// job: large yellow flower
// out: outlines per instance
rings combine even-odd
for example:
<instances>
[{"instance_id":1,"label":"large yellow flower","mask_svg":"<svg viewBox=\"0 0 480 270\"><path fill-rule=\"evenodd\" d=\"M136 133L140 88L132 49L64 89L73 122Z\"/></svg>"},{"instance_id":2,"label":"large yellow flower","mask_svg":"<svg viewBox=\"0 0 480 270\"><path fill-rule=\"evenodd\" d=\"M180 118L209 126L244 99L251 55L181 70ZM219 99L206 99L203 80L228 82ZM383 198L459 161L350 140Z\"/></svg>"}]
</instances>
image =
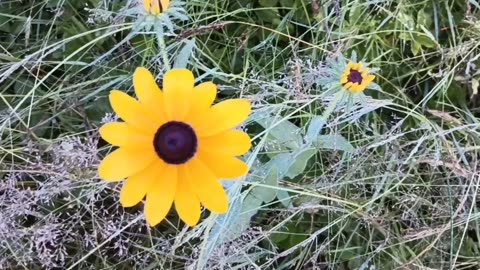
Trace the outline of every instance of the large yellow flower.
<instances>
[{"instance_id":1,"label":"large yellow flower","mask_svg":"<svg viewBox=\"0 0 480 270\"><path fill-rule=\"evenodd\" d=\"M163 12L168 8L170 4L170 0L143 0L143 5L146 12L155 16L160 14Z\"/></svg>"},{"instance_id":2,"label":"large yellow flower","mask_svg":"<svg viewBox=\"0 0 480 270\"><path fill-rule=\"evenodd\" d=\"M197 224L200 217L201 204L212 212L222 214L228 210L228 199L218 178L236 178L246 174L248 170L247 164L234 156L245 154L251 147L250 138L246 133L233 129L247 118L251 111L250 102L243 99L233 99L224 101L212 106L217 92L215 83L207 82L194 86L194 75L187 69L174 69L167 72L163 79L163 92L157 85L151 73L146 68L137 68L133 76L133 84L138 101L123 92L116 90L111 91L109 97L112 108L124 122L115 122L106 124L99 129L103 139L119 148L104 158L99 167L99 176L106 181L119 181L127 178L120 194L120 202L125 207L134 206L146 196L144 211L147 222L153 227L163 220L169 211L173 202L181 219L190 226Z\"/></svg>"},{"instance_id":3,"label":"large yellow flower","mask_svg":"<svg viewBox=\"0 0 480 270\"><path fill-rule=\"evenodd\" d=\"M340 81L343 86L349 91L353 93L363 92L368 86L376 77L368 74L369 70L368 68L362 70L362 64L360 63L349 62L342 75Z\"/></svg>"}]
</instances>

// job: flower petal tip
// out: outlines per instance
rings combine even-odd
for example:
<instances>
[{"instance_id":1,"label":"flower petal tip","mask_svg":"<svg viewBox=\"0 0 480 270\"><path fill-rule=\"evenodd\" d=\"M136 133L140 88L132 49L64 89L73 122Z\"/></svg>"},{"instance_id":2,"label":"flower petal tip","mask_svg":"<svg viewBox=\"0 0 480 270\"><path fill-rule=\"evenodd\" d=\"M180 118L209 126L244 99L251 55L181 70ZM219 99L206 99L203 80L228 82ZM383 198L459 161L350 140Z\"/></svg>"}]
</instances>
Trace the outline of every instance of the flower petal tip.
<instances>
[{"instance_id":1,"label":"flower petal tip","mask_svg":"<svg viewBox=\"0 0 480 270\"><path fill-rule=\"evenodd\" d=\"M199 219L195 219L197 220L183 220L184 223L190 227L194 227L199 223Z\"/></svg>"}]
</instances>

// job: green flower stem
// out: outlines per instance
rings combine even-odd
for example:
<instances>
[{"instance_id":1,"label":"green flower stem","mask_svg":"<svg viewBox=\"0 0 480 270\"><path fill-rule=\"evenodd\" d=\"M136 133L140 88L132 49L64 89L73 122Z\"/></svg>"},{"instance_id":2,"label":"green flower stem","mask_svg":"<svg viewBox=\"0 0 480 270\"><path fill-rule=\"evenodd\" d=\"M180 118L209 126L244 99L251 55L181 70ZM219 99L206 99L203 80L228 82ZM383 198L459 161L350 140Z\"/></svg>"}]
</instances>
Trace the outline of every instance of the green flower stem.
<instances>
[{"instance_id":1,"label":"green flower stem","mask_svg":"<svg viewBox=\"0 0 480 270\"><path fill-rule=\"evenodd\" d=\"M333 99L330 103L324 112L323 112L321 116L322 118L325 123L329 120L328 119L337 106L340 101L344 99L345 93L344 91L340 91L336 93L335 94Z\"/></svg>"},{"instance_id":2,"label":"green flower stem","mask_svg":"<svg viewBox=\"0 0 480 270\"><path fill-rule=\"evenodd\" d=\"M159 47L160 52L161 51L163 62L165 66L167 71L171 69L170 67L168 55L167 54L165 40L164 41L163 31L156 31L157 35L156 34Z\"/></svg>"}]
</instances>

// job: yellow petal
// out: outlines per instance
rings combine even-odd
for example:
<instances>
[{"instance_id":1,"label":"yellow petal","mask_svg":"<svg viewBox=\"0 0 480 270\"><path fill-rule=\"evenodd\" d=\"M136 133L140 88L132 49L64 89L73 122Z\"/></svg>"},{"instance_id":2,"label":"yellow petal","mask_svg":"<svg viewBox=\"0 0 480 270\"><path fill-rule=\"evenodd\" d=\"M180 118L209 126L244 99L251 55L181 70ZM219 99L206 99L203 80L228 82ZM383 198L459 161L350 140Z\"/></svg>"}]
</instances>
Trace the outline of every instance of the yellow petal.
<instances>
[{"instance_id":1,"label":"yellow petal","mask_svg":"<svg viewBox=\"0 0 480 270\"><path fill-rule=\"evenodd\" d=\"M185 117L189 111L191 103L193 93L194 83L194 77L191 71L184 69L172 69L165 74L163 81L164 96L164 100L167 117L171 120L178 120L182 121Z\"/></svg>"},{"instance_id":2,"label":"yellow petal","mask_svg":"<svg viewBox=\"0 0 480 270\"><path fill-rule=\"evenodd\" d=\"M186 120L194 123L202 120L198 118L203 117L206 111L210 108L216 97L217 89L216 85L211 82L206 82L200 84L194 88L193 92L192 103Z\"/></svg>"},{"instance_id":3,"label":"yellow petal","mask_svg":"<svg viewBox=\"0 0 480 270\"><path fill-rule=\"evenodd\" d=\"M133 175L141 171L150 165L157 157L154 151L148 150L144 150L123 148L119 148L105 157L101 163L98 168L99 176L103 179L107 181L119 181L123 179Z\"/></svg>"},{"instance_id":4,"label":"yellow petal","mask_svg":"<svg viewBox=\"0 0 480 270\"><path fill-rule=\"evenodd\" d=\"M348 75L343 75L341 78L340 82L342 83L340 84L344 84L348 82Z\"/></svg>"},{"instance_id":5,"label":"yellow petal","mask_svg":"<svg viewBox=\"0 0 480 270\"><path fill-rule=\"evenodd\" d=\"M221 154L233 156L242 155L246 153L250 149L251 145L250 137L244 132L237 130L230 130L211 136L207 137L199 138L199 149L206 152L213 152Z\"/></svg>"},{"instance_id":6,"label":"yellow petal","mask_svg":"<svg viewBox=\"0 0 480 270\"><path fill-rule=\"evenodd\" d=\"M194 123L196 130L200 137L205 137L217 134L224 131L231 129L241 124L247 118L251 111L251 106L249 101L244 99L231 99L219 103L211 107L209 111L205 113L205 115L201 122Z\"/></svg>"},{"instance_id":7,"label":"yellow petal","mask_svg":"<svg viewBox=\"0 0 480 270\"><path fill-rule=\"evenodd\" d=\"M161 13L161 9L160 5L159 0L153 0L152 3L151 10L154 15L157 15Z\"/></svg>"},{"instance_id":8,"label":"yellow petal","mask_svg":"<svg viewBox=\"0 0 480 270\"><path fill-rule=\"evenodd\" d=\"M154 15L158 15L161 13L161 9L160 5L159 0L143 0L143 3L145 11ZM166 1L162 1L160 2L164 2Z\"/></svg>"},{"instance_id":9,"label":"yellow petal","mask_svg":"<svg viewBox=\"0 0 480 270\"><path fill-rule=\"evenodd\" d=\"M197 154L198 159L199 159L214 173L217 178L228 179L236 178L240 177L244 175L248 172L248 166L242 161L237 158L228 155L224 155L212 152L206 152L199 150Z\"/></svg>"},{"instance_id":10,"label":"yellow petal","mask_svg":"<svg viewBox=\"0 0 480 270\"><path fill-rule=\"evenodd\" d=\"M152 0L143 0L143 6L146 12L150 12L150 9Z\"/></svg>"},{"instance_id":11,"label":"yellow petal","mask_svg":"<svg viewBox=\"0 0 480 270\"><path fill-rule=\"evenodd\" d=\"M356 65L354 64L356 63L351 62L350 61L347 65L346 71L347 69L349 72L350 69L354 69Z\"/></svg>"},{"instance_id":12,"label":"yellow petal","mask_svg":"<svg viewBox=\"0 0 480 270\"><path fill-rule=\"evenodd\" d=\"M169 211L172 205L175 196L177 184L177 167L169 165L166 165L163 169L159 174L158 178L153 185L150 190L147 194L144 212L147 221L149 225L153 227L159 223L165 218Z\"/></svg>"},{"instance_id":13,"label":"yellow petal","mask_svg":"<svg viewBox=\"0 0 480 270\"><path fill-rule=\"evenodd\" d=\"M196 225L199 221L201 212L200 203L195 193L190 186L185 170L185 166L179 171L179 175L177 184L177 188L174 201L176 210L180 218L188 225L192 227Z\"/></svg>"},{"instance_id":14,"label":"yellow petal","mask_svg":"<svg viewBox=\"0 0 480 270\"><path fill-rule=\"evenodd\" d=\"M371 69L367 68L363 70L361 74L362 78L365 78L368 74L368 73L370 70Z\"/></svg>"},{"instance_id":15,"label":"yellow petal","mask_svg":"<svg viewBox=\"0 0 480 270\"><path fill-rule=\"evenodd\" d=\"M354 69L358 71L359 70L362 68L362 63L356 63L354 67Z\"/></svg>"},{"instance_id":16,"label":"yellow petal","mask_svg":"<svg viewBox=\"0 0 480 270\"><path fill-rule=\"evenodd\" d=\"M162 12L166 11L169 8L170 4L170 0L160 0L161 8Z\"/></svg>"},{"instance_id":17,"label":"yellow petal","mask_svg":"<svg viewBox=\"0 0 480 270\"><path fill-rule=\"evenodd\" d=\"M120 195L120 202L123 207L131 207L139 203L145 196L157 179L160 173L163 169L165 165L161 160L158 160L153 162L150 166L138 173L134 175L129 177L123 186Z\"/></svg>"},{"instance_id":18,"label":"yellow petal","mask_svg":"<svg viewBox=\"0 0 480 270\"><path fill-rule=\"evenodd\" d=\"M351 82L349 82L345 84L344 87L348 90L352 87L353 83Z\"/></svg>"},{"instance_id":19,"label":"yellow petal","mask_svg":"<svg viewBox=\"0 0 480 270\"><path fill-rule=\"evenodd\" d=\"M218 180L215 176L200 160L196 159L192 159L189 163L186 164L186 175L189 181L191 187L196 194L201 203L208 209L212 212L220 214L225 213L228 209L228 199L225 192L222 187Z\"/></svg>"},{"instance_id":20,"label":"yellow petal","mask_svg":"<svg viewBox=\"0 0 480 270\"><path fill-rule=\"evenodd\" d=\"M361 92L363 89L364 91L364 89L363 85L355 84L353 84L349 89L349 91L354 93Z\"/></svg>"},{"instance_id":21,"label":"yellow petal","mask_svg":"<svg viewBox=\"0 0 480 270\"><path fill-rule=\"evenodd\" d=\"M161 119L157 119L150 114L142 105L133 98L126 94L122 92L117 90L112 90L109 96L110 102L113 109L118 116L126 122L140 129L149 133L151 132L155 132L162 123Z\"/></svg>"},{"instance_id":22,"label":"yellow petal","mask_svg":"<svg viewBox=\"0 0 480 270\"><path fill-rule=\"evenodd\" d=\"M364 80L367 85L372 82L375 78L375 75L368 75Z\"/></svg>"},{"instance_id":23,"label":"yellow petal","mask_svg":"<svg viewBox=\"0 0 480 270\"><path fill-rule=\"evenodd\" d=\"M112 122L103 125L99 130L101 136L104 140L113 145L118 146L130 146L143 149L149 149L153 147L152 143L154 134L153 133L149 135L144 132L141 132L135 129L131 126L124 122Z\"/></svg>"},{"instance_id":24,"label":"yellow petal","mask_svg":"<svg viewBox=\"0 0 480 270\"><path fill-rule=\"evenodd\" d=\"M134 73L133 78L133 83L136 94L141 104L142 104L157 118L164 120L165 118L163 107L163 95L154 78L152 74L145 68L139 66Z\"/></svg>"}]
</instances>

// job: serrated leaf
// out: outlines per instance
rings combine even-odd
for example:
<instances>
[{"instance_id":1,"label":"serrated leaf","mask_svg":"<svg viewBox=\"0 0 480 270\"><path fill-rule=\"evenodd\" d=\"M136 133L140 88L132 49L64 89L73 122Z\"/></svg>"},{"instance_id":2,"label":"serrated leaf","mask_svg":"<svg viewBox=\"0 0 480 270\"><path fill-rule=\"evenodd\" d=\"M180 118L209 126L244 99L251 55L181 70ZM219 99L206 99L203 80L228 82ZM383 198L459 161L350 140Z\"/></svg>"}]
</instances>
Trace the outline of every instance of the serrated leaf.
<instances>
[{"instance_id":1,"label":"serrated leaf","mask_svg":"<svg viewBox=\"0 0 480 270\"><path fill-rule=\"evenodd\" d=\"M319 135L314 143L314 145L318 148L326 149L337 150L348 152L353 152L356 150L355 149L343 136L339 135Z\"/></svg>"},{"instance_id":2,"label":"serrated leaf","mask_svg":"<svg viewBox=\"0 0 480 270\"><path fill-rule=\"evenodd\" d=\"M304 172L305 169L310 158L318 152L315 148L309 148L301 151L293 157L293 161L289 167L286 176L292 179Z\"/></svg>"},{"instance_id":3,"label":"serrated leaf","mask_svg":"<svg viewBox=\"0 0 480 270\"><path fill-rule=\"evenodd\" d=\"M261 199L263 202L268 203L272 201L276 198L277 194L278 178L279 178L278 174L278 170L276 166L273 166L265 178L263 182L263 184L270 186L268 187L258 186L253 188L252 192L254 196Z\"/></svg>"}]
</instances>

